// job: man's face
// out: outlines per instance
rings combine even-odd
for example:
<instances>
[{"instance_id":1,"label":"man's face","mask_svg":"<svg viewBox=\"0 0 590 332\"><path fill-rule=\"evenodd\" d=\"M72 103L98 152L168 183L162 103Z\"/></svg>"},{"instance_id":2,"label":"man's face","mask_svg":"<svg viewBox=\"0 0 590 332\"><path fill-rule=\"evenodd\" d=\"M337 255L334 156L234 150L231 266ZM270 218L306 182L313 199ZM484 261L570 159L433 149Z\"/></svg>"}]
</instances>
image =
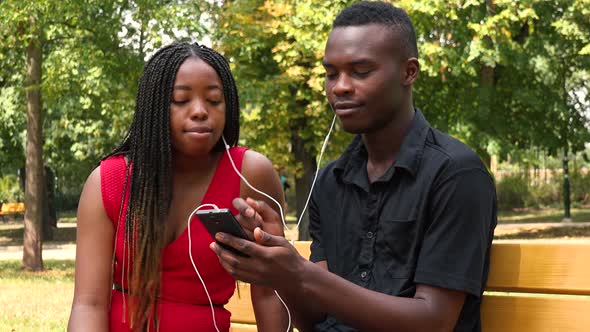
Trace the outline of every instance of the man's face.
<instances>
[{"instance_id":1,"label":"man's face","mask_svg":"<svg viewBox=\"0 0 590 332\"><path fill-rule=\"evenodd\" d=\"M334 29L331 33L326 46L323 64L326 70L326 78L325 87L328 100L341 122L345 131L357 134L370 133L380 129L391 123L399 112L403 101L407 97L408 85L404 86L404 64L406 59L403 55L403 45L399 42L398 33L390 28L380 24L372 24L360 26L340 27Z\"/></svg>"}]
</instances>

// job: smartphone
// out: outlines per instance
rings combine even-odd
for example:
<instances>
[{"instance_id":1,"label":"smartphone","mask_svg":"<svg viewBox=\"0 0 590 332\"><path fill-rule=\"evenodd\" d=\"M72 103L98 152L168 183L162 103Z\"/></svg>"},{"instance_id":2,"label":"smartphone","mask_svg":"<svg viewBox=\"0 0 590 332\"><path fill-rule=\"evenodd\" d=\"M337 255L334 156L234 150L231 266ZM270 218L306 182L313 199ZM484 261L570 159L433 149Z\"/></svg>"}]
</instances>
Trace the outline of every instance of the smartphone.
<instances>
[{"instance_id":1,"label":"smartphone","mask_svg":"<svg viewBox=\"0 0 590 332\"><path fill-rule=\"evenodd\" d=\"M198 218L214 239L216 233L221 232L225 233L244 239L249 240L246 234L239 223L228 209L220 209L218 210L200 210L196 212ZM215 241L222 247L240 256L248 257L247 255L225 244Z\"/></svg>"}]
</instances>

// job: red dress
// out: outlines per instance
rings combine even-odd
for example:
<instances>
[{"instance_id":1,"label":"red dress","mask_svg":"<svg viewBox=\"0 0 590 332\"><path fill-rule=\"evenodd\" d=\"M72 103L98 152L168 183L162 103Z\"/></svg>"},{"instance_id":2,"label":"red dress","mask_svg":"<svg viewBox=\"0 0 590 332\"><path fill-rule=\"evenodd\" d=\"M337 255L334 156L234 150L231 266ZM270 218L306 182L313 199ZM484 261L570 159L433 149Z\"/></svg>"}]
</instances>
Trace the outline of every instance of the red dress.
<instances>
[{"instance_id":1,"label":"red dress","mask_svg":"<svg viewBox=\"0 0 590 332\"><path fill-rule=\"evenodd\" d=\"M188 234L186 229L176 239L164 248L161 263L161 290L158 309L160 332L172 331L176 332L191 331L215 331L211 310L205 291L192 266L188 253ZM232 295L235 288L235 280L221 266L216 255L208 246L214 240L194 215L191 221L192 257L206 285L214 305L217 325L220 331L229 331L231 313L223 307ZM229 208L233 214L237 213L230 202L240 195L240 180L233 170L228 157L224 151L202 202L195 202L195 207L207 203L214 204L221 208ZM103 200L106 211L116 228L115 220L119 220L119 210L125 179L125 161L123 156L115 156L101 162L101 188ZM116 242L113 282L128 290L128 283L126 274L128 260L125 259L125 269L122 265L124 253L128 248L124 246L124 225L125 213L122 211ZM110 312L110 331L130 331L128 315L128 295L125 294L126 309L123 313L123 292L113 289ZM245 148L231 148L230 152L237 168L240 172ZM123 211L126 211L130 187L128 184Z\"/></svg>"}]
</instances>

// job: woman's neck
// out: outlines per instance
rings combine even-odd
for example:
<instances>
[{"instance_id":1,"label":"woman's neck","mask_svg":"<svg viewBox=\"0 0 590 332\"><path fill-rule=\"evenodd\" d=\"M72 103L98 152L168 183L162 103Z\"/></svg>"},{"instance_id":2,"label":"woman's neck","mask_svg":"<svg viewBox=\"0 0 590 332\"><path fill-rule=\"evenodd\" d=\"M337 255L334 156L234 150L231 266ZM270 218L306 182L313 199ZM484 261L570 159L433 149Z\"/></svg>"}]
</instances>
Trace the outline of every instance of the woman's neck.
<instances>
[{"instance_id":1,"label":"woman's neck","mask_svg":"<svg viewBox=\"0 0 590 332\"><path fill-rule=\"evenodd\" d=\"M222 152L211 152L208 154L201 156L187 156L178 154L173 152L172 159L172 169L174 181L175 183L179 182L188 183L198 182L204 175L210 174L211 171L215 169L222 155Z\"/></svg>"}]
</instances>

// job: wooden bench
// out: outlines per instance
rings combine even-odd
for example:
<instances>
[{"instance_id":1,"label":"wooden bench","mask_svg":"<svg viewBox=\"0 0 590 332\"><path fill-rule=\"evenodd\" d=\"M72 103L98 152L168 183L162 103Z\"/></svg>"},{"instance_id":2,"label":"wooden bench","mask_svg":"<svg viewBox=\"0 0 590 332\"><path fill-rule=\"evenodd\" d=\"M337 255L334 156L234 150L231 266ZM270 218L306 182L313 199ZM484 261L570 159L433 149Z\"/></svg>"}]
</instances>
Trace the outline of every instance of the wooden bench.
<instances>
[{"instance_id":1,"label":"wooden bench","mask_svg":"<svg viewBox=\"0 0 590 332\"><path fill-rule=\"evenodd\" d=\"M23 202L12 202L8 203L2 203L1 207L0 208L0 216L4 222L5 220L6 222L6 217L10 216L14 216L21 215L23 214L25 210L25 206Z\"/></svg>"},{"instance_id":2,"label":"wooden bench","mask_svg":"<svg viewBox=\"0 0 590 332\"><path fill-rule=\"evenodd\" d=\"M530 331L540 332L549 331L586 332L590 331L590 241L562 242L527 242L497 241L492 245L490 271L481 310L483 332L526 332ZM239 283L240 298L235 293L227 307L232 313L232 332L256 331L255 320L250 298L249 284ZM296 242L296 249L305 257L309 257L309 242Z\"/></svg>"}]
</instances>

